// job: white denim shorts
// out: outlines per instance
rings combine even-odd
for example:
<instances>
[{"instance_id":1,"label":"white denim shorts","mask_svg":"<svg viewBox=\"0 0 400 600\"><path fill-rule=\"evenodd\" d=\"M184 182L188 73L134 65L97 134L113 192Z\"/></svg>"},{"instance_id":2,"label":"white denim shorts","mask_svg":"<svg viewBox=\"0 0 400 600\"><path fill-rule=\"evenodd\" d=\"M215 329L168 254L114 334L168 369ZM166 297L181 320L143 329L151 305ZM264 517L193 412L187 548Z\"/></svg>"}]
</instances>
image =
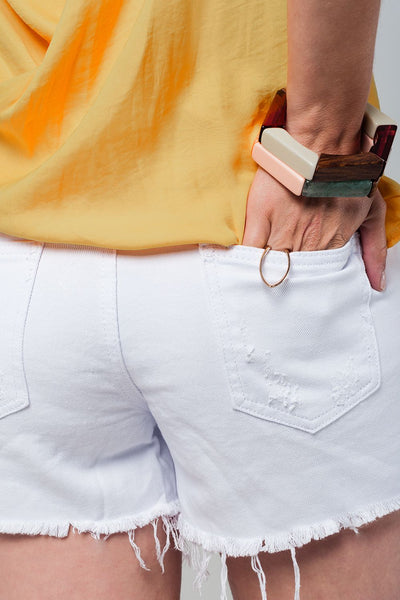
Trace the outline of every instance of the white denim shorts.
<instances>
[{"instance_id":1,"label":"white denim shorts","mask_svg":"<svg viewBox=\"0 0 400 600\"><path fill-rule=\"evenodd\" d=\"M282 284L269 289L259 275L262 248L205 244L137 251L41 242L0 235L0 532L66 537L70 527L104 541L114 532L126 532L138 560L146 568L135 540L135 528L152 522L160 566L168 545L174 543L197 568L196 582L202 585L212 553L221 555L221 599L226 597L226 556L249 556L264 590L259 553L291 550L296 597L300 599L300 574L294 549L347 528L353 529L400 508L400 243L388 249L386 291L372 290L364 269L358 232L341 249L291 253L291 270ZM286 268L286 253L271 250L262 266L265 277L272 281ZM168 535L163 549L156 536L156 524L160 518Z\"/></svg>"}]
</instances>

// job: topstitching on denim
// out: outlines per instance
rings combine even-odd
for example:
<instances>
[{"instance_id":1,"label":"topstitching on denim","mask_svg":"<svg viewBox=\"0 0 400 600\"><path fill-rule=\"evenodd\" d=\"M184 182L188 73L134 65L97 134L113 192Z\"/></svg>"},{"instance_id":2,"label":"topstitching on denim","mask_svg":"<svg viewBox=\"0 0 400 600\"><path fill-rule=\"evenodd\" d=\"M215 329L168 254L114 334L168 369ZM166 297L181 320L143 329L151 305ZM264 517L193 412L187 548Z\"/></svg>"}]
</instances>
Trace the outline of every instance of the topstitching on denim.
<instances>
[{"instance_id":1,"label":"topstitching on denim","mask_svg":"<svg viewBox=\"0 0 400 600\"><path fill-rule=\"evenodd\" d=\"M32 294L43 247L41 243L21 244L2 240L0 246L3 271L7 272L7 267L11 269L9 282L2 294L2 299L5 304L1 309L1 318L7 320L2 335L2 342L8 346L2 350L6 353L1 359L0 374L0 418L5 417L30 405L29 389L27 384L24 361L24 344L25 330ZM7 339L7 334L11 336Z\"/></svg>"},{"instance_id":2,"label":"topstitching on denim","mask_svg":"<svg viewBox=\"0 0 400 600\"><path fill-rule=\"evenodd\" d=\"M380 367L375 329L370 310L371 288L361 259L359 239L354 235L345 246L333 250L317 252L295 253L298 269L293 278L287 280L278 288L267 290L258 280L256 269L249 271L255 264L262 249L242 247L239 251L218 248L214 245L204 245L199 248L206 277L210 305L223 354L233 408L263 419L304 430L310 433L316 433L350 410L380 387ZM268 320L279 319L284 325L286 316L294 317L292 313L279 315L280 303L270 304L272 298L285 294L287 303L298 302L299 317L302 303L318 302L318 277L321 273L323 284L330 286L330 295L334 298L332 285L349 285L347 271L340 272L348 266L355 278L353 292L357 297L356 305L352 306L358 329L355 333L353 348L349 348L347 354L343 354L345 349L332 349L335 360L326 376L320 410L309 413L314 404L302 404L306 399L296 380L292 380L276 359L274 348L278 340L260 338L255 344L256 329L269 331ZM339 306L342 302L338 289L338 303L331 307L336 312L338 326L342 326ZM298 286L305 286L302 296L298 297ZM326 341L328 347L335 347L335 339ZM309 288L313 297L303 295ZM280 335L286 336L284 326ZM301 345L301 340L297 338L296 343ZM313 395L307 394L311 402ZM360 369L364 375L360 379ZM259 391L255 393L254 384Z\"/></svg>"}]
</instances>

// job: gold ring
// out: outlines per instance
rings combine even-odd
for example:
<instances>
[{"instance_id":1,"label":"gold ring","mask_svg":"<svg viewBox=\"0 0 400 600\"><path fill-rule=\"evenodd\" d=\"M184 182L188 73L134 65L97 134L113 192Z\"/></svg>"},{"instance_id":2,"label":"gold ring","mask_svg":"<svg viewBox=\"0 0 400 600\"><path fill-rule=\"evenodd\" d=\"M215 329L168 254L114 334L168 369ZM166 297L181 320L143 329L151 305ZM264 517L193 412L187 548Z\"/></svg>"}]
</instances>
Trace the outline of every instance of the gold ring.
<instances>
[{"instance_id":1,"label":"gold ring","mask_svg":"<svg viewBox=\"0 0 400 600\"><path fill-rule=\"evenodd\" d=\"M288 264L287 269L283 277L277 282L272 284L266 281L263 275L262 270L262 264L265 257L272 248L268 245L267 245L261 257L259 267L259 271L262 279L267 286L271 288L276 286L283 282L288 274L289 273L290 265L290 250L286 249L281 250L287 253Z\"/></svg>"}]
</instances>

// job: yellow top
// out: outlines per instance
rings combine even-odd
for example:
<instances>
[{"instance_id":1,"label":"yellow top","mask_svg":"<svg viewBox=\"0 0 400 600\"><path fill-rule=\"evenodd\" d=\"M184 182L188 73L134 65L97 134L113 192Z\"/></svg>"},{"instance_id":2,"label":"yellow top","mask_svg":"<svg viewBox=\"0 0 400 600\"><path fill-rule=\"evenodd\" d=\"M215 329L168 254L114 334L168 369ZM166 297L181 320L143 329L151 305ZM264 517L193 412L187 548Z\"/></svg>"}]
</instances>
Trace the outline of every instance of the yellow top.
<instances>
[{"instance_id":1,"label":"yellow top","mask_svg":"<svg viewBox=\"0 0 400 600\"><path fill-rule=\"evenodd\" d=\"M286 85L287 40L286 3L282 0L250 0L233 4L228 0L0 0L0 231L20 238L125 249L135 249L203 242L227 245L239 243L243 240L247 195L257 166L250 153L274 90ZM400 240L400 184L384 176L379 186L387 202L387 237L389 246ZM379 107L374 81L368 101Z\"/></svg>"}]
</instances>

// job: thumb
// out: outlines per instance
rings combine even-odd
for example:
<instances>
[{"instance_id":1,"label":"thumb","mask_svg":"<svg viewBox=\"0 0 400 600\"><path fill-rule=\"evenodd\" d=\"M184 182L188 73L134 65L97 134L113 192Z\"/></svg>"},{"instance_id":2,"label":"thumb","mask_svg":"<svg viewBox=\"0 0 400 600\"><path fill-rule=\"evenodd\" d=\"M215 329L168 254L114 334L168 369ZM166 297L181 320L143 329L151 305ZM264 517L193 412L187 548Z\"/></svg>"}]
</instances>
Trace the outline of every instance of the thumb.
<instances>
[{"instance_id":1,"label":"thumb","mask_svg":"<svg viewBox=\"0 0 400 600\"><path fill-rule=\"evenodd\" d=\"M382 291L385 289L385 271L387 251L387 246L385 225L386 207L386 203L378 189L374 195L370 210L365 220L359 227L363 258L367 275L373 290Z\"/></svg>"},{"instance_id":2,"label":"thumb","mask_svg":"<svg viewBox=\"0 0 400 600\"><path fill-rule=\"evenodd\" d=\"M271 225L269 220L265 214L264 203L260 203L258 197L249 194L247 201L245 222L244 231L241 243L242 245L253 246L260 248L265 248L266 243L270 235Z\"/></svg>"}]
</instances>

